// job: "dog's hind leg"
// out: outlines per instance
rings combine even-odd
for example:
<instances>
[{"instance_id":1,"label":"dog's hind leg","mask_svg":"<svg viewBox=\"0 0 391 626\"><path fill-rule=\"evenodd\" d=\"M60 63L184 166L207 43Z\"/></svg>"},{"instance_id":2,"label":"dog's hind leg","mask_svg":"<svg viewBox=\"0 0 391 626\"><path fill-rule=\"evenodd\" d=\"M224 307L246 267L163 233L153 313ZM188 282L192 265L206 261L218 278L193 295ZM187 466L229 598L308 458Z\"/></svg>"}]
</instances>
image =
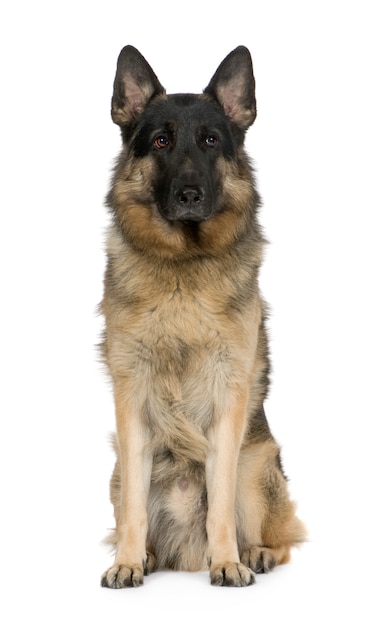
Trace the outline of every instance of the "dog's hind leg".
<instances>
[{"instance_id":1,"label":"dog's hind leg","mask_svg":"<svg viewBox=\"0 0 391 626\"><path fill-rule=\"evenodd\" d=\"M279 458L279 449L274 440L270 438L265 441L255 442L245 446L241 451L238 468L236 507L239 549L241 554L241 562L256 573L267 573L276 565L289 562L291 548L298 545L305 540L306 532L303 523L295 516L295 506L289 497L286 480L281 469Z\"/></svg>"},{"instance_id":2,"label":"dog's hind leg","mask_svg":"<svg viewBox=\"0 0 391 626\"><path fill-rule=\"evenodd\" d=\"M118 468L120 477L118 483L119 496L115 508L115 514L117 521L117 529L116 554L113 566L106 571L101 580L102 586L114 588L135 587L142 585L144 572L150 568L146 547L147 525L147 501L151 477L152 455L148 447L149 440L147 428L143 422L141 412L131 403L132 395L131 385L125 378L115 384L115 396L118 442Z\"/></svg>"}]
</instances>

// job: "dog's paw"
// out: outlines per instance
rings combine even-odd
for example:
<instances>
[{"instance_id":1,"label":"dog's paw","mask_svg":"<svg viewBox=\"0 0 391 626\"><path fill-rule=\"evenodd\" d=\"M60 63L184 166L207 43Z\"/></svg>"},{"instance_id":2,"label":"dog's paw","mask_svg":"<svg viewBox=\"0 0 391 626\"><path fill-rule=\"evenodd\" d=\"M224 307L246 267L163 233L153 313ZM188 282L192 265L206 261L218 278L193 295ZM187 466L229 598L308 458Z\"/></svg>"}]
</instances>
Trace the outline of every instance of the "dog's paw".
<instances>
[{"instance_id":1,"label":"dog's paw","mask_svg":"<svg viewBox=\"0 0 391 626\"><path fill-rule=\"evenodd\" d=\"M273 553L267 548L259 546L254 546L249 549L244 551L241 556L241 562L248 567L255 573L267 573L273 569L276 563Z\"/></svg>"},{"instance_id":2,"label":"dog's paw","mask_svg":"<svg viewBox=\"0 0 391 626\"><path fill-rule=\"evenodd\" d=\"M101 579L101 583L102 587L106 587L114 589L119 589L129 587L138 587L143 585L143 575L144 567L135 565L131 566L121 565L114 565L104 573Z\"/></svg>"},{"instance_id":3,"label":"dog's paw","mask_svg":"<svg viewBox=\"0 0 391 626\"><path fill-rule=\"evenodd\" d=\"M211 566L210 571L211 584L217 586L244 587L252 584L256 581L253 572L247 567L241 563L228 563Z\"/></svg>"}]
</instances>

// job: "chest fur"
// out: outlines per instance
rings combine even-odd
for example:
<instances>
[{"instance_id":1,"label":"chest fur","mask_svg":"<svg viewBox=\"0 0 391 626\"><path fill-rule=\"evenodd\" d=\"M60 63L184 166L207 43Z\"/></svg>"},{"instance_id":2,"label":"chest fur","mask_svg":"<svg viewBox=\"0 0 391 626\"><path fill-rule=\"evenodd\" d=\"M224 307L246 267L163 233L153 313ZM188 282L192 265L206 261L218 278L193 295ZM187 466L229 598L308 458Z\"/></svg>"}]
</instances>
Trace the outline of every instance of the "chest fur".
<instances>
[{"instance_id":1,"label":"chest fur","mask_svg":"<svg viewBox=\"0 0 391 626\"><path fill-rule=\"evenodd\" d=\"M149 421L153 422L166 413L182 415L205 431L212 417L216 406L222 406L227 389L248 382L254 362L260 313L259 300L250 289L245 307L240 310L235 306L236 296L241 287L239 277L231 278L229 274L207 265L193 263L186 271L176 266L154 267L135 258L121 259L113 259L106 276L106 286L103 308L106 321L105 356L112 378L125 377L129 379L132 391Z\"/></svg>"}]
</instances>

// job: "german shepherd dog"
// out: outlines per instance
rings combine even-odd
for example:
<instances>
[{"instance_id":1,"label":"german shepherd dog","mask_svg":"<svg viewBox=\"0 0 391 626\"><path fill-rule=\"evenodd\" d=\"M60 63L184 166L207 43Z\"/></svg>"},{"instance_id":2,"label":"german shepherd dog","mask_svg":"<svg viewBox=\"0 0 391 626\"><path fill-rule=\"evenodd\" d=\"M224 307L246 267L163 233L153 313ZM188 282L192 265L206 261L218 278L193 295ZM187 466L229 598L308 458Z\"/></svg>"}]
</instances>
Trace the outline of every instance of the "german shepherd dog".
<instances>
[{"instance_id":1,"label":"german shepherd dog","mask_svg":"<svg viewBox=\"0 0 391 626\"><path fill-rule=\"evenodd\" d=\"M255 576L289 560L291 547L302 543L306 533L290 498L280 460L279 448L270 431L263 408L268 386L269 359L265 326L265 307L257 288L263 241L257 219L259 200L244 143L245 133L256 117L255 87L250 52L241 45L225 58L202 94L167 94L149 64L135 48L127 45L119 55L112 100L112 120L120 126L123 143L107 200L113 217L107 240L107 264L102 310L105 320L102 353L113 382L117 431L115 442L117 458L110 486L116 526L109 540L115 548L115 563L103 574L101 585L112 588L141 586L144 575L158 568L193 571L209 568L212 585L241 587L254 583Z\"/></svg>"}]
</instances>

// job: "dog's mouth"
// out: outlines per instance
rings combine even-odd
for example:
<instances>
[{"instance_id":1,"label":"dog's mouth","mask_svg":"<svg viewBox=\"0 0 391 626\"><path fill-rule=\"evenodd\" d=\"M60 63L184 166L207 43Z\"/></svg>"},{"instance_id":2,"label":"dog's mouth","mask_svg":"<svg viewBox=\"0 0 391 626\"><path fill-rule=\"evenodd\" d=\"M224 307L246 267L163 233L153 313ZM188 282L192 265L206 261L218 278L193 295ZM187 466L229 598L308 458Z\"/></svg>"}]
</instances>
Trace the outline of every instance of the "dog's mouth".
<instances>
[{"instance_id":1,"label":"dog's mouth","mask_svg":"<svg viewBox=\"0 0 391 626\"><path fill-rule=\"evenodd\" d=\"M181 222L190 222L197 223L205 221L212 217L213 213L212 206L208 203L206 203L203 199L199 201L189 202L182 202L174 201L163 207L158 207L161 214L167 221L172 222L178 221Z\"/></svg>"},{"instance_id":2,"label":"dog's mouth","mask_svg":"<svg viewBox=\"0 0 391 626\"><path fill-rule=\"evenodd\" d=\"M189 222L194 223L199 223L208 220L212 215L212 211L207 209L200 210L184 209L180 209L175 208L169 209L163 212L163 216L170 222L174 222L177 221L187 223Z\"/></svg>"}]
</instances>

